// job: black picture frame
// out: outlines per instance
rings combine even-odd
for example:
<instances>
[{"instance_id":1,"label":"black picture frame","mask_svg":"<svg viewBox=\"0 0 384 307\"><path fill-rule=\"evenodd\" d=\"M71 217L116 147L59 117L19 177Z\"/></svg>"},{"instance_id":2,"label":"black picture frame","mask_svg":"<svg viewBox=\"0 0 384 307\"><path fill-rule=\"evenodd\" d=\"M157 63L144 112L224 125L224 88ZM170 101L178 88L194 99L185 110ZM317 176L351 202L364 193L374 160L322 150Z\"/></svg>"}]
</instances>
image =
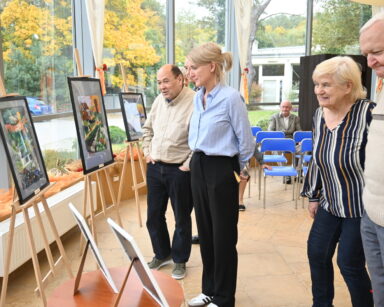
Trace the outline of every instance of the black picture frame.
<instances>
[{"instance_id":1,"label":"black picture frame","mask_svg":"<svg viewBox=\"0 0 384 307\"><path fill-rule=\"evenodd\" d=\"M135 141L140 139L143 135L142 128L144 124L147 117L144 102L143 96L141 93L127 92L123 92L119 94L120 104L123 116L124 124L127 136L127 141Z\"/></svg>"},{"instance_id":2,"label":"black picture frame","mask_svg":"<svg viewBox=\"0 0 384 307\"><path fill-rule=\"evenodd\" d=\"M138 276L142 283L143 287L160 306L165 307L170 307L163 293L152 272L144 258L140 250L133 237L110 218L108 218L107 221L116 237L121 245L125 253L130 260L134 261L133 266L135 269Z\"/></svg>"},{"instance_id":3,"label":"black picture frame","mask_svg":"<svg viewBox=\"0 0 384 307\"><path fill-rule=\"evenodd\" d=\"M32 119L28 106L27 100L25 96L12 96L10 97L4 97L0 98L0 134L9 164L20 204L25 203L44 188L49 185L49 180L41 151Z\"/></svg>"},{"instance_id":4,"label":"black picture frame","mask_svg":"<svg viewBox=\"0 0 384 307\"><path fill-rule=\"evenodd\" d=\"M83 173L87 174L99 169L114 162L110 136L109 132L105 106L101 88L100 79L85 77L68 77L68 82L75 121L79 145L79 149L83 167Z\"/></svg>"}]
</instances>

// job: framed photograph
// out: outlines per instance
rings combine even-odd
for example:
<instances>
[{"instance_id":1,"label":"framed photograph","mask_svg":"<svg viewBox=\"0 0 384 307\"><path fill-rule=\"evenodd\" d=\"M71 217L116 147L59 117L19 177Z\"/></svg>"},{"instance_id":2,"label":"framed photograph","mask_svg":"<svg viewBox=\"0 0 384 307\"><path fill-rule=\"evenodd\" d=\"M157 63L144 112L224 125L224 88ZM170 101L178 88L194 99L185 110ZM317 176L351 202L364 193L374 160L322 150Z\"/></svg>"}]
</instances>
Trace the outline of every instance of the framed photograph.
<instances>
[{"instance_id":1,"label":"framed photograph","mask_svg":"<svg viewBox=\"0 0 384 307\"><path fill-rule=\"evenodd\" d=\"M118 290L113 280L108 268L105 263L101 255L95 242L92 234L84 218L71 202L68 205L86 241L89 241L92 252L97 262L100 269L114 293L118 293Z\"/></svg>"},{"instance_id":2,"label":"framed photograph","mask_svg":"<svg viewBox=\"0 0 384 307\"><path fill-rule=\"evenodd\" d=\"M68 78L68 81L78 137L81 158L83 166L84 175L114 162L105 108L99 79L83 77Z\"/></svg>"},{"instance_id":3,"label":"framed photograph","mask_svg":"<svg viewBox=\"0 0 384 307\"><path fill-rule=\"evenodd\" d=\"M9 163L18 197L21 205L38 193L44 188L49 185L49 181L42 155L34 127L28 107L26 97L22 96L13 96L0 98L0 134Z\"/></svg>"},{"instance_id":4,"label":"framed photograph","mask_svg":"<svg viewBox=\"0 0 384 307\"><path fill-rule=\"evenodd\" d=\"M156 280L154 276L148 266L141 252L136 243L131 235L130 235L110 218L108 218L107 221L111 227L113 232L120 243L124 251L130 260L136 259L133 264L138 276L142 283L143 287L153 298L160 306L165 307L170 307Z\"/></svg>"},{"instance_id":5,"label":"framed photograph","mask_svg":"<svg viewBox=\"0 0 384 307\"><path fill-rule=\"evenodd\" d=\"M123 117L125 127L128 141L133 141L138 140L142 137L143 133L142 128L145 122L146 118L146 114L143 97L141 93L120 93L119 95L120 101Z\"/></svg>"}]
</instances>

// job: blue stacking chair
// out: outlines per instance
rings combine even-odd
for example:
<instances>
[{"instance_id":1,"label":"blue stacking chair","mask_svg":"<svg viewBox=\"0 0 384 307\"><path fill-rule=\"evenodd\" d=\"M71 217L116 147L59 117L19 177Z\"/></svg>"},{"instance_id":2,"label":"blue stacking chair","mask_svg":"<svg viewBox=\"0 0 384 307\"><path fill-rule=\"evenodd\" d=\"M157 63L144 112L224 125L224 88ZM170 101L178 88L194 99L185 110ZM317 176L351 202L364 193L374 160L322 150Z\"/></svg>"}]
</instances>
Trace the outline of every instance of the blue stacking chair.
<instances>
[{"instance_id":1,"label":"blue stacking chair","mask_svg":"<svg viewBox=\"0 0 384 307\"><path fill-rule=\"evenodd\" d=\"M260 151L261 142L266 138L283 138L285 137L285 133L281 131L258 131L256 135L256 147L257 145ZM287 160L283 152L279 154L272 154L264 155L264 161L266 164L269 163L287 163ZM261 197L261 166L259 166L259 200ZM255 183L256 181L256 167L255 169Z\"/></svg>"},{"instance_id":2,"label":"blue stacking chair","mask_svg":"<svg viewBox=\"0 0 384 307\"><path fill-rule=\"evenodd\" d=\"M300 192L302 184L300 182L304 180L308 170L308 165L310 162L312 158L313 142L312 138L304 138L300 143L300 156L298 168L299 179L298 190L298 194L297 198L301 197L300 196ZM304 209L304 197L302 200L302 206Z\"/></svg>"},{"instance_id":3,"label":"blue stacking chair","mask_svg":"<svg viewBox=\"0 0 384 307\"><path fill-rule=\"evenodd\" d=\"M312 131L295 131L293 135L293 138L296 144L300 144L300 143L303 139L307 139L308 138L312 139ZM296 158L300 158L300 155L296 155Z\"/></svg>"},{"instance_id":4,"label":"blue stacking chair","mask_svg":"<svg viewBox=\"0 0 384 307\"><path fill-rule=\"evenodd\" d=\"M258 126L251 126L252 135L255 137L256 137L257 132L262 131L262 128Z\"/></svg>"},{"instance_id":5,"label":"blue stacking chair","mask_svg":"<svg viewBox=\"0 0 384 307\"><path fill-rule=\"evenodd\" d=\"M270 139L272 138L266 138L261 142L261 146L260 150L262 153L270 151L275 151L288 152L294 154L295 152L295 143L293 139L281 138ZM272 170L263 169L264 179L264 183L263 204L264 208L266 207L265 203L266 199L266 180L267 176L277 176L282 177L286 176L297 177L298 173L294 165L294 160L291 165L281 166L272 166ZM295 182L293 179L293 185L292 200L295 200Z\"/></svg>"},{"instance_id":6,"label":"blue stacking chair","mask_svg":"<svg viewBox=\"0 0 384 307\"><path fill-rule=\"evenodd\" d=\"M295 131L293 134L293 138L296 144L300 143L303 139L312 138L312 131Z\"/></svg>"}]
</instances>

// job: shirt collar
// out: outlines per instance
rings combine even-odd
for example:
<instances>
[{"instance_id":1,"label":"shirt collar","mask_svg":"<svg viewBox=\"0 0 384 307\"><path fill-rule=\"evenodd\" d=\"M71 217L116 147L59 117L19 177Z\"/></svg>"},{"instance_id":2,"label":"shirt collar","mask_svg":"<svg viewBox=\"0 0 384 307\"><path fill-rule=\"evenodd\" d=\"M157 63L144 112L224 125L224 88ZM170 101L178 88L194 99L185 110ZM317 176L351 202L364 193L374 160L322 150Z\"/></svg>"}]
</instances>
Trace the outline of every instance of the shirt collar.
<instances>
[{"instance_id":1,"label":"shirt collar","mask_svg":"<svg viewBox=\"0 0 384 307\"><path fill-rule=\"evenodd\" d=\"M170 99L166 99L164 100L168 103L167 104L171 105L175 105L176 104L182 99L183 95L183 91L184 91L186 87L183 86L182 90L180 92L175 98L171 100Z\"/></svg>"},{"instance_id":2,"label":"shirt collar","mask_svg":"<svg viewBox=\"0 0 384 307\"><path fill-rule=\"evenodd\" d=\"M290 114L286 117L283 116L281 112L279 113L279 117L284 118L288 118L292 115Z\"/></svg>"}]
</instances>

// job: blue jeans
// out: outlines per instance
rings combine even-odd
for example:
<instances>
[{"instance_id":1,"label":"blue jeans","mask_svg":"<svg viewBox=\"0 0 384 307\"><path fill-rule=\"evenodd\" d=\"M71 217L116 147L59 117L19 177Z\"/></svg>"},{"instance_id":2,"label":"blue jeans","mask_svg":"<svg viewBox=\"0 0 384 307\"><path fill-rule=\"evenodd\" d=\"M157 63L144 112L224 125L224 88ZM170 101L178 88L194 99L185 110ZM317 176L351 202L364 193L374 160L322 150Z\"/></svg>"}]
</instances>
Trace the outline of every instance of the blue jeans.
<instances>
[{"instance_id":1,"label":"blue jeans","mask_svg":"<svg viewBox=\"0 0 384 307\"><path fill-rule=\"evenodd\" d=\"M308 255L311 273L313 301L313 307L331 307L334 296L334 273L332 259L338 242L338 248L337 263L349 290L353 307L373 307L373 300L371 290L371 283L365 267L365 260L360 232L360 218L342 218L334 216L320 207L315 217L308 239Z\"/></svg>"},{"instance_id":2,"label":"blue jeans","mask_svg":"<svg viewBox=\"0 0 384 307\"><path fill-rule=\"evenodd\" d=\"M149 163L147 166L147 187L148 191L147 196L147 220L146 224L149 232L154 253L157 259L163 259L171 255L174 263L184 263L188 261L191 253L191 238L192 234L191 213L193 207L190 177L190 172L184 172L179 169L179 165L156 162L155 164ZM165 216L169 199L170 198L175 220L175 228L171 245L170 239Z\"/></svg>"},{"instance_id":3,"label":"blue jeans","mask_svg":"<svg viewBox=\"0 0 384 307\"><path fill-rule=\"evenodd\" d=\"M361 221L361 232L368 268L372 281L374 302L376 307L384 307L384 227L376 224L372 221L365 212Z\"/></svg>"}]
</instances>

